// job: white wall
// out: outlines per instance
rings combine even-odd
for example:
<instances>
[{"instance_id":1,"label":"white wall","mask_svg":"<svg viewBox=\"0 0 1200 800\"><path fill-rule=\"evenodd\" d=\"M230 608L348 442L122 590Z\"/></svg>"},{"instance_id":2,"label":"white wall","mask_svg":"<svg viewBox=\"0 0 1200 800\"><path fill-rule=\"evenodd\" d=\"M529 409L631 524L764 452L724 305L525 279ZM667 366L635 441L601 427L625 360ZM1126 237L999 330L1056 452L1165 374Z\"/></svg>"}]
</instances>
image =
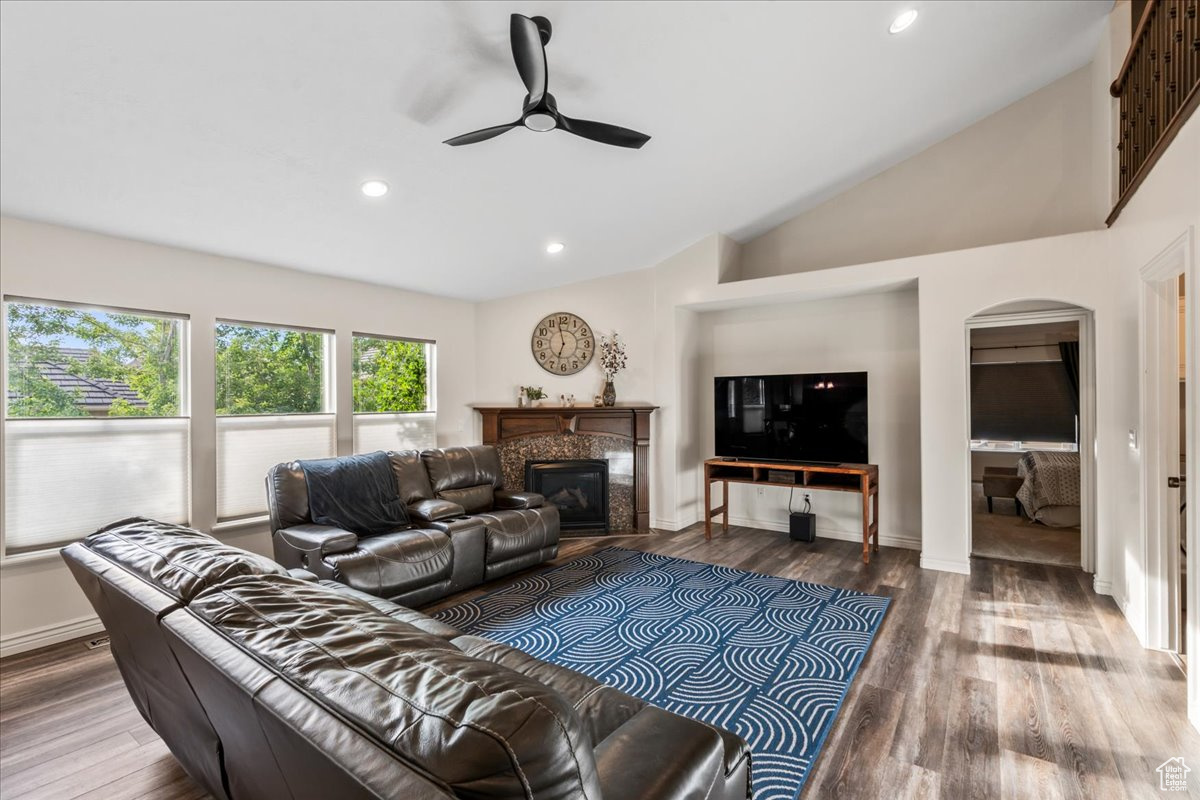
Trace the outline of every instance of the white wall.
<instances>
[{"instance_id":1,"label":"white wall","mask_svg":"<svg viewBox=\"0 0 1200 800\"><path fill-rule=\"evenodd\" d=\"M471 402L475 400L475 310L472 304L237 260L9 218L0 218L0 294L186 314L190 317L192 526L210 531L216 519L213 329L217 318L310 326L334 330L338 343L335 362L337 408L350 408L350 335L355 332L428 338L437 341L435 400L438 411L438 439L441 444L473 442ZM57 634L79 634L94 626L92 611L57 555L35 563L11 563L0 566L0 648L6 651L31 644L44 644ZM271 549L265 525L219 534L234 544L267 554ZM338 420L338 452L351 453L352 433L349 413ZM87 480L86 465L80 465L80 480Z\"/></svg>"},{"instance_id":2,"label":"white wall","mask_svg":"<svg viewBox=\"0 0 1200 800\"><path fill-rule=\"evenodd\" d=\"M1107 181L1107 173L1098 174L1094 139L1101 140L1094 105L1092 68L1081 68L919 153L744 244L739 275L747 279L954 250L1100 228L1109 208L1096 201Z\"/></svg>"},{"instance_id":3,"label":"white wall","mask_svg":"<svg viewBox=\"0 0 1200 800\"><path fill-rule=\"evenodd\" d=\"M868 420L870 461L881 468L880 529L881 544L919 548L921 523L918 299L915 289L810 302L760 306L700 313L701 357L700 380L695 392L702 401L701 410L691 429L694 437L702 443L698 457L706 458L714 455L713 406L713 377L724 375L867 371L869 395ZM732 524L787 531L788 489L730 485ZM813 491L818 535L861 541L861 497L855 493ZM796 490L796 509L801 508L804 490Z\"/></svg>"},{"instance_id":4,"label":"white wall","mask_svg":"<svg viewBox=\"0 0 1200 800\"><path fill-rule=\"evenodd\" d=\"M561 311L577 314L593 327L597 335L619 332L627 350L628 369L614 380L619 402L649 401L653 394L653 327L649 324L653 311L652 276L647 269L602 279L480 303L476 307L477 340L475 365L478 402L514 404L520 385L541 385L549 396L547 403L556 404L560 394L574 394L578 404L590 405L603 386L603 374L598 365L598 358L574 376L561 376L545 371L531 354L530 337L536 324L549 313Z\"/></svg>"}]
</instances>

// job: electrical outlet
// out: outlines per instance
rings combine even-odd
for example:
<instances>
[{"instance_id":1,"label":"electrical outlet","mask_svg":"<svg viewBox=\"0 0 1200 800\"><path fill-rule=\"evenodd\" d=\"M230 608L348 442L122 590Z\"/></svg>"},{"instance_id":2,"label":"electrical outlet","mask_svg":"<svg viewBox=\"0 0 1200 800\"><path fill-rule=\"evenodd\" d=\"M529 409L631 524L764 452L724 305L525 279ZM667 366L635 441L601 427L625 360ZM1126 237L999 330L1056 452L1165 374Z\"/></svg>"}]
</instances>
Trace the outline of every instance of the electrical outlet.
<instances>
[{"instance_id":1,"label":"electrical outlet","mask_svg":"<svg viewBox=\"0 0 1200 800\"><path fill-rule=\"evenodd\" d=\"M759 486L761 487L757 487L757 495L761 497L765 495L764 487Z\"/></svg>"}]
</instances>

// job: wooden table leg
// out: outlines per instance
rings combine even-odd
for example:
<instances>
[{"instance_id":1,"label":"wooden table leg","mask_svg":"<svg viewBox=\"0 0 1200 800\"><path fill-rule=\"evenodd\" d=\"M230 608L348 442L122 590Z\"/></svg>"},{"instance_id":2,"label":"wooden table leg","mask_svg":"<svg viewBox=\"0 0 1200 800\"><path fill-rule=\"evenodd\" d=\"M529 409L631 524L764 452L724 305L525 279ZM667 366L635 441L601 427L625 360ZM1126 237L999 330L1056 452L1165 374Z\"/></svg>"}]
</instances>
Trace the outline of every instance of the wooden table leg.
<instances>
[{"instance_id":1,"label":"wooden table leg","mask_svg":"<svg viewBox=\"0 0 1200 800\"><path fill-rule=\"evenodd\" d=\"M862 497L863 548L862 555L864 564L869 564L870 558L870 483L869 476L864 474L861 479Z\"/></svg>"},{"instance_id":2,"label":"wooden table leg","mask_svg":"<svg viewBox=\"0 0 1200 800\"><path fill-rule=\"evenodd\" d=\"M879 488L877 483L872 498L874 534L874 552L879 552L879 537L880 533L879 520Z\"/></svg>"},{"instance_id":3,"label":"wooden table leg","mask_svg":"<svg viewBox=\"0 0 1200 800\"><path fill-rule=\"evenodd\" d=\"M723 533L728 533L729 523L729 481L723 481L723 494L722 492L723 501L722 506L723 510L722 519L722 529Z\"/></svg>"},{"instance_id":4,"label":"wooden table leg","mask_svg":"<svg viewBox=\"0 0 1200 800\"><path fill-rule=\"evenodd\" d=\"M712 482L706 474L705 479L704 506L705 534L705 541L711 540L711 526L712 518L711 495L711 488Z\"/></svg>"}]
</instances>

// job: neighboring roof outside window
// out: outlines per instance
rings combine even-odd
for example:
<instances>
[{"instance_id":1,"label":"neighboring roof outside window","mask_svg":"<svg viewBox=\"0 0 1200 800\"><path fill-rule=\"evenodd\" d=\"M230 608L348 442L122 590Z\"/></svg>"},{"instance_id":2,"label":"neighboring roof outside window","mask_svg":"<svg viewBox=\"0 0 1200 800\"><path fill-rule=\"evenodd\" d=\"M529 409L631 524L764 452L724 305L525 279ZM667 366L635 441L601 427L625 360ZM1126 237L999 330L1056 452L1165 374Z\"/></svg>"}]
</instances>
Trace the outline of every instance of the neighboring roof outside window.
<instances>
[{"instance_id":1,"label":"neighboring roof outside window","mask_svg":"<svg viewBox=\"0 0 1200 800\"><path fill-rule=\"evenodd\" d=\"M84 377L78 374L79 368L91 355L91 351L83 348L58 347L59 358L53 362L40 360L35 363L41 376L59 388L74 395L76 406L92 415L105 415L115 401L122 400L135 407L144 408L148 404L129 385L121 381ZM18 393L10 389L7 396L10 402L21 398Z\"/></svg>"}]
</instances>

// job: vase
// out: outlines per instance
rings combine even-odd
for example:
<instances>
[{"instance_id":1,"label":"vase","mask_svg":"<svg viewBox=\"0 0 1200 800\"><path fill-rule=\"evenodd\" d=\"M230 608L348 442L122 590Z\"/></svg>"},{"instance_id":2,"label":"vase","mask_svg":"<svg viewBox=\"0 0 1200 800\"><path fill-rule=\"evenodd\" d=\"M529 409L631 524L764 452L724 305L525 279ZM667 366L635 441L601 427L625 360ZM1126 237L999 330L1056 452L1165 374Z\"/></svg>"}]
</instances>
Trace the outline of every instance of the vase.
<instances>
[{"instance_id":1,"label":"vase","mask_svg":"<svg viewBox=\"0 0 1200 800\"><path fill-rule=\"evenodd\" d=\"M602 394L602 398L604 406L611 407L615 405L616 399L616 394L614 385L612 380L606 380L605 383Z\"/></svg>"}]
</instances>

